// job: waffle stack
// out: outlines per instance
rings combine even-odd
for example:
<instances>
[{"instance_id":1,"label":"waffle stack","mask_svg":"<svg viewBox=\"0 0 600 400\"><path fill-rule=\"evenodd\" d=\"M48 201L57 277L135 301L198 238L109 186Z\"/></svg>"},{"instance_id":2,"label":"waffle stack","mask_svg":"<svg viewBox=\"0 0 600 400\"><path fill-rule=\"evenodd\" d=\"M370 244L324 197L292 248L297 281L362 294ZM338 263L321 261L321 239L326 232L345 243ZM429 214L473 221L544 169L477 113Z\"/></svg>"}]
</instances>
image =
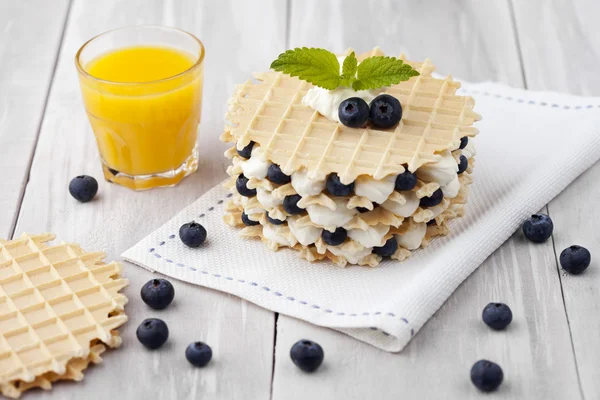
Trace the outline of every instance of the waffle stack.
<instances>
[{"instance_id":1,"label":"waffle stack","mask_svg":"<svg viewBox=\"0 0 600 400\"><path fill-rule=\"evenodd\" d=\"M23 234L19 239L8 241L0 239L0 393L6 397L17 398L26 390L38 387L49 390L54 382L60 380L72 380L79 381L84 378L82 372L91 363L101 363L100 355L109 347L119 347L121 340L117 328L128 320L123 310L128 298L118 292L128 284L127 280L119 278L121 267L118 263L103 264L104 253L86 253L77 245L65 243L50 247L45 243L54 239L53 234L31 235Z\"/></svg>"},{"instance_id":2,"label":"waffle stack","mask_svg":"<svg viewBox=\"0 0 600 400\"><path fill-rule=\"evenodd\" d=\"M403 260L419 247L427 245L433 236L448 234L448 221L463 215L474 164L475 150L472 139L479 131L471 125L481 117L473 111L474 99L454 94L461 85L449 76L441 80L430 76L434 68L429 59L421 63L399 57L421 74L382 91L396 97L403 107L402 121L393 129L384 130L368 125L363 128L351 128L330 120L311 108L302 104L302 98L313 87L310 83L276 72L255 73L256 81L248 81L236 87L227 116L228 124L220 140L235 144L224 154L233 160L227 172L231 177L226 184L233 195L226 207L225 221L234 226L245 226L240 233L247 237L258 237L274 250L282 246L293 248L310 261L329 259L340 265L353 264L377 266L382 258L372 251L394 237L398 244L392 259ZM330 174L337 174L342 185L354 182L354 191L348 196L333 196L327 191L325 182ZM417 174L417 185L410 191L396 191L393 186L397 176L407 170ZM348 239L334 247L323 240L323 231L334 232L339 228L346 230ZM291 180L274 182L268 178L268 169L273 163ZM438 188L445 194L442 201L434 206L427 206L427 199L440 194ZM458 164L462 155L469 160L467 170L459 174ZM384 54L378 48L358 58Z\"/></svg>"}]
</instances>

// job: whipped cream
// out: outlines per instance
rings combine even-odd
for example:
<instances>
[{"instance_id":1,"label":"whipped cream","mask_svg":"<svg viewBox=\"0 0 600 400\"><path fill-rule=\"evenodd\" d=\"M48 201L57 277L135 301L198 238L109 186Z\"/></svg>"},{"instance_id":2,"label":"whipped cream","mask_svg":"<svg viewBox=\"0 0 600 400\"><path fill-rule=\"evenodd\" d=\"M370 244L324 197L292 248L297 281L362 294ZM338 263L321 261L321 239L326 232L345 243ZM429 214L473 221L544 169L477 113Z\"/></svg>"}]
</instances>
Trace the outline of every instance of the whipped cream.
<instances>
[{"instance_id":1,"label":"whipped cream","mask_svg":"<svg viewBox=\"0 0 600 400\"><path fill-rule=\"evenodd\" d=\"M367 176L359 176L355 181L355 188L354 190L356 195L366 197L371 201L380 204L384 203L388 198L390 194L394 191L395 185L396 175L390 175L381 180L375 180L374 178Z\"/></svg>"},{"instance_id":2,"label":"whipped cream","mask_svg":"<svg viewBox=\"0 0 600 400\"><path fill-rule=\"evenodd\" d=\"M443 193L444 197L445 198L454 198L457 196L460 189L460 182L458 176L456 176L452 181L445 185L440 187Z\"/></svg>"},{"instance_id":3,"label":"whipped cream","mask_svg":"<svg viewBox=\"0 0 600 400\"><path fill-rule=\"evenodd\" d=\"M332 211L332 210L319 204L312 204L307 206L306 209L310 219L312 222L323 227L341 227L351 220L358 211L355 209L348 209L347 206L348 200L343 198L337 198L333 199L336 205L336 209Z\"/></svg>"},{"instance_id":4,"label":"whipped cream","mask_svg":"<svg viewBox=\"0 0 600 400\"><path fill-rule=\"evenodd\" d=\"M302 104L315 110L330 120L339 122L339 106L343 100L353 97L358 97L364 100L368 105L380 92L376 90L366 90L356 91L351 88L344 87L340 87L334 90L329 90L315 86L308 91L302 100ZM340 75L342 72L343 63L346 57L337 57L340 65Z\"/></svg>"},{"instance_id":5,"label":"whipped cream","mask_svg":"<svg viewBox=\"0 0 600 400\"><path fill-rule=\"evenodd\" d=\"M348 231L348 237L359 243L366 248L379 247L385 245L384 237L389 231L390 227L380 223L375 226L371 226L366 230L356 229L352 229Z\"/></svg>"},{"instance_id":6,"label":"whipped cream","mask_svg":"<svg viewBox=\"0 0 600 400\"><path fill-rule=\"evenodd\" d=\"M254 214L262 213L265 211L261 206L261 204L257 204L255 208L248 208L248 205L251 200L252 199L247 197L243 196L242 196L240 200L242 205L244 206L245 212L247 215Z\"/></svg>"},{"instance_id":7,"label":"whipped cream","mask_svg":"<svg viewBox=\"0 0 600 400\"><path fill-rule=\"evenodd\" d=\"M405 198L405 203L401 204L395 201L387 200L380 205L387 210L399 216L406 218L412 216L419 206L420 201L417 197L415 192L411 191L404 191L399 193Z\"/></svg>"},{"instance_id":8,"label":"whipped cream","mask_svg":"<svg viewBox=\"0 0 600 400\"><path fill-rule=\"evenodd\" d=\"M320 194L324 190L326 185L325 180L312 178L309 175L306 169L302 169L302 170L294 172L291 176L291 185L299 195L303 197L310 196L315 196Z\"/></svg>"},{"instance_id":9,"label":"whipped cream","mask_svg":"<svg viewBox=\"0 0 600 400\"><path fill-rule=\"evenodd\" d=\"M409 250L414 250L419 248L426 233L427 227L425 223L416 223L413 225L413 229L401 235L395 235L399 245L400 246Z\"/></svg>"},{"instance_id":10,"label":"whipped cream","mask_svg":"<svg viewBox=\"0 0 600 400\"><path fill-rule=\"evenodd\" d=\"M343 257L349 262L353 264L357 264L365 257L369 255L373 250L366 248L352 252L344 248L343 244L342 246L327 246L327 250L334 254L334 255Z\"/></svg>"},{"instance_id":11,"label":"whipped cream","mask_svg":"<svg viewBox=\"0 0 600 400\"><path fill-rule=\"evenodd\" d=\"M446 151L441 154L441 158L438 162L426 164L417 169L416 172L418 178L426 182L435 182L442 186L444 186L451 182L457 175L458 169L458 165L452 154L448 151Z\"/></svg>"},{"instance_id":12,"label":"whipped cream","mask_svg":"<svg viewBox=\"0 0 600 400\"><path fill-rule=\"evenodd\" d=\"M283 225L277 225L267 224L263 226L263 236L268 239L280 245L292 247L296 244L294 238L290 235L290 231L287 226Z\"/></svg>"},{"instance_id":13,"label":"whipped cream","mask_svg":"<svg viewBox=\"0 0 600 400\"><path fill-rule=\"evenodd\" d=\"M378 94L372 90L366 90L356 91L350 88L340 87L334 90L329 90L319 87L312 87L302 99L302 104L315 110L330 120L339 122L339 107L342 101L352 97L359 97L369 104Z\"/></svg>"},{"instance_id":14,"label":"whipped cream","mask_svg":"<svg viewBox=\"0 0 600 400\"><path fill-rule=\"evenodd\" d=\"M251 153L251 157L248 160L241 162L241 167L244 175L248 178L266 179L267 174L270 163L266 159L266 157L261 147L255 146Z\"/></svg>"},{"instance_id":15,"label":"whipped cream","mask_svg":"<svg viewBox=\"0 0 600 400\"><path fill-rule=\"evenodd\" d=\"M283 200L276 197L269 191L261 187L257 187L257 198L260 204L265 208L270 209L275 208L282 204Z\"/></svg>"},{"instance_id":16,"label":"whipped cream","mask_svg":"<svg viewBox=\"0 0 600 400\"><path fill-rule=\"evenodd\" d=\"M297 223L297 218L287 218L288 226L292 234L294 235L298 242L305 246L315 243L321 235L323 229L311 225L307 225L301 226Z\"/></svg>"},{"instance_id":17,"label":"whipped cream","mask_svg":"<svg viewBox=\"0 0 600 400\"><path fill-rule=\"evenodd\" d=\"M473 142L473 138L469 138L468 141L467 146L463 149L461 150L461 154L465 156L468 160L469 159L476 155L476 152L475 147Z\"/></svg>"}]
</instances>

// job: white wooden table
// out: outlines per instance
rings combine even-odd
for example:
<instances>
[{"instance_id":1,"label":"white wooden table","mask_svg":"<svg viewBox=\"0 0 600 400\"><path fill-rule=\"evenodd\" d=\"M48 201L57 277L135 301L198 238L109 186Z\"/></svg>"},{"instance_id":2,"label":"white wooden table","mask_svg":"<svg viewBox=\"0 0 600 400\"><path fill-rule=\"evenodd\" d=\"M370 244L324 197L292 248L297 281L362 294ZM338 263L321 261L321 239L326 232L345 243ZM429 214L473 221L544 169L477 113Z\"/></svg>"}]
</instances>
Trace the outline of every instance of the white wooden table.
<instances>
[{"instance_id":1,"label":"white wooden table","mask_svg":"<svg viewBox=\"0 0 600 400\"><path fill-rule=\"evenodd\" d=\"M78 242L88 250L105 250L112 260L225 177L224 144L218 142L227 100L235 83L247 79L252 71L264 70L283 49L299 46L316 46L338 51L351 47L363 52L378 44L389 52L406 51L412 59L431 58L441 71L472 81L494 80L535 90L556 90L585 95L600 95L600 3L596 0L395 1L325 0L102 0L1 0L0 11L0 237L14 237L23 232L55 232L61 240ZM554 239L543 245L530 245L517 234L498 250L453 295L401 354L388 354L339 333L273 313L232 296L178 282L176 302L164 312L152 312L139 300L139 287L153 275L131 265L126 266L129 323L121 330L125 340L121 349L106 354L105 362L86 371L85 382L57 384L51 393L36 391L25 398L104 399L446 399L482 399L469 380L469 368L480 357L497 361L504 369L505 381L495 399L600 399L600 265L597 261L582 277L565 276L557 266L557 253L574 242L586 246L598 260L600 256L600 165L594 166L547 206L556 226ZM95 141L83 110L73 58L80 45L92 36L112 28L137 24L171 25L192 32L204 41L207 52L199 171L175 188L137 193L101 181L98 199L88 204L75 203L67 191L68 181L79 173L102 177ZM300 338L314 339L325 348L326 361L316 375L302 374L289 360L289 347ZM170 325L171 339L160 351L146 352L134 337L139 321L152 315L162 318ZM490 301L503 301L510 305L516 318L505 333L492 332L480 322L480 310ZM187 343L202 339L212 346L215 356L209 368L192 369L183 356Z\"/></svg>"}]
</instances>

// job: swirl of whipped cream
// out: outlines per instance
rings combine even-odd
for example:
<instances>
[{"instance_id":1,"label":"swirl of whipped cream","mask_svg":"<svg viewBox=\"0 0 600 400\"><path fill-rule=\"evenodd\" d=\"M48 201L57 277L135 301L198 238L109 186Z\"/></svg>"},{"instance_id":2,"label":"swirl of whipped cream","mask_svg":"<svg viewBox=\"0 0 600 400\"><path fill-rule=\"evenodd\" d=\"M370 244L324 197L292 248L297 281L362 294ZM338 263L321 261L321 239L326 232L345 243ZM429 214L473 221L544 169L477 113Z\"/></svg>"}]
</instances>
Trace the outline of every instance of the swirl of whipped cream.
<instances>
[{"instance_id":1,"label":"swirl of whipped cream","mask_svg":"<svg viewBox=\"0 0 600 400\"><path fill-rule=\"evenodd\" d=\"M302 99L302 104L315 110L330 120L339 122L339 107L342 101L352 97L358 97L364 100L368 104L376 97L377 93L371 90L366 90L354 91L352 88L340 87L334 90L329 90L319 87L312 87Z\"/></svg>"},{"instance_id":2,"label":"swirl of whipped cream","mask_svg":"<svg viewBox=\"0 0 600 400\"><path fill-rule=\"evenodd\" d=\"M296 243L292 235L288 234L290 233L287 226L283 225L277 225L267 224L263 226L263 236L268 239L280 245L286 246L293 247Z\"/></svg>"},{"instance_id":3,"label":"swirl of whipped cream","mask_svg":"<svg viewBox=\"0 0 600 400\"><path fill-rule=\"evenodd\" d=\"M348 237L359 243L366 248L369 248L383 246L385 242L384 237L389 231L390 227L383 224L378 224L370 227L366 230L358 229L352 229L348 231Z\"/></svg>"},{"instance_id":4,"label":"swirl of whipped cream","mask_svg":"<svg viewBox=\"0 0 600 400\"><path fill-rule=\"evenodd\" d=\"M291 232L302 245L307 246L314 243L318 240L323 230L324 229L310 225L300 226L297 222L297 218L287 218L288 226Z\"/></svg>"},{"instance_id":5,"label":"swirl of whipped cream","mask_svg":"<svg viewBox=\"0 0 600 400\"><path fill-rule=\"evenodd\" d=\"M302 170L294 172L291 177L291 185L299 195L303 197L310 196L315 196L319 194L324 190L326 185L325 180L317 179L309 177L306 169L302 169Z\"/></svg>"},{"instance_id":6,"label":"swirl of whipped cream","mask_svg":"<svg viewBox=\"0 0 600 400\"><path fill-rule=\"evenodd\" d=\"M342 198L335 198L334 201L336 205L336 209L332 211L332 210L319 204L311 204L306 207L307 212L311 221L316 224L323 227L341 227L351 220L358 211L355 209L348 209L347 207L348 199Z\"/></svg>"},{"instance_id":7,"label":"swirl of whipped cream","mask_svg":"<svg viewBox=\"0 0 600 400\"><path fill-rule=\"evenodd\" d=\"M372 251L372 249L365 248L352 252L344 248L344 246L327 246L327 250L330 251L333 255L344 257L349 263L353 264L357 264L365 257L369 255Z\"/></svg>"},{"instance_id":8,"label":"swirl of whipped cream","mask_svg":"<svg viewBox=\"0 0 600 400\"><path fill-rule=\"evenodd\" d=\"M248 178L253 178L262 179L266 178L270 164L266 159L264 152L260 147L256 146L252 150L250 159L245 161L241 162L241 167L244 175Z\"/></svg>"},{"instance_id":9,"label":"swirl of whipped cream","mask_svg":"<svg viewBox=\"0 0 600 400\"><path fill-rule=\"evenodd\" d=\"M401 235L395 235L396 238L399 245L409 250L414 250L419 248L426 233L427 229L427 225L424 223L416 223L412 229Z\"/></svg>"},{"instance_id":10,"label":"swirl of whipped cream","mask_svg":"<svg viewBox=\"0 0 600 400\"><path fill-rule=\"evenodd\" d=\"M354 190L356 195L368 198L370 201L381 204L385 202L389 196L394 191L396 176L394 175L389 175L381 180L377 180L368 176L359 176L355 181L355 186Z\"/></svg>"},{"instance_id":11,"label":"swirl of whipped cream","mask_svg":"<svg viewBox=\"0 0 600 400\"><path fill-rule=\"evenodd\" d=\"M275 208L283 203L283 200L276 197L271 192L266 189L261 187L257 187L257 198L260 204L265 208L270 209Z\"/></svg>"},{"instance_id":12,"label":"swirl of whipped cream","mask_svg":"<svg viewBox=\"0 0 600 400\"><path fill-rule=\"evenodd\" d=\"M399 216L406 218L412 216L419 206L419 200L417 197L415 192L411 191L398 192L405 198L405 203L401 204L395 201L387 200L380 205L384 208Z\"/></svg>"},{"instance_id":13,"label":"swirl of whipped cream","mask_svg":"<svg viewBox=\"0 0 600 400\"><path fill-rule=\"evenodd\" d=\"M438 162L426 164L417 169L416 172L418 178L426 182L435 182L442 186L444 186L451 182L457 175L458 169L458 164L452 155L449 151L445 151L442 155L441 159Z\"/></svg>"},{"instance_id":14,"label":"swirl of whipped cream","mask_svg":"<svg viewBox=\"0 0 600 400\"><path fill-rule=\"evenodd\" d=\"M445 198L454 198L457 196L460 189L460 182L458 176L456 176L452 181L445 185L440 187L443 193L444 197Z\"/></svg>"}]
</instances>

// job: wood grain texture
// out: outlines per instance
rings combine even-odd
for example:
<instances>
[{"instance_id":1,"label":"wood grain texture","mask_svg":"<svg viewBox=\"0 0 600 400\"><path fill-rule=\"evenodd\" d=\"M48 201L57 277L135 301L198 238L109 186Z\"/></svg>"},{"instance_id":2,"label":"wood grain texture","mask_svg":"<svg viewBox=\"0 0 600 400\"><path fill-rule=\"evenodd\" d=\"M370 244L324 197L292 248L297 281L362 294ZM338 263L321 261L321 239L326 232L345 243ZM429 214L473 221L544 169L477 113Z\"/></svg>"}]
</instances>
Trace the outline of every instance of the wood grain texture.
<instances>
[{"instance_id":1,"label":"wood grain texture","mask_svg":"<svg viewBox=\"0 0 600 400\"><path fill-rule=\"evenodd\" d=\"M559 0L550 2L540 1L514 2L515 18L523 53L524 72L530 89L566 91L575 94L600 96L600 78L597 72L600 61L600 38L597 19L600 14L600 4L596 1L587 0L574 2ZM571 276L559 270L575 353L583 394L586 399L600 399L600 371L598 367L598 352L600 348L600 337L596 334L600 329L600 293L598 289L600 282L600 233L598 229L598 201L600 194L600 164L596 164L549 204L549 212L554 222L555 228L553 237L557 259L563 249L573 244L584 245L592 254L592 266L581 276Z\"/></svg>"},{"instance_id":2,"label":"wood grain texture","mask_svg":"<svg viewBox=\"0 0 600 400\"><path fill-rule=\"evenodd\" d=\"M273 0L265 0L248 4L235 1L143 1L115 0L96 2L77 0L73 4L36 151L17 226L16 233L54 231L60 240L79 242L86 250L104 250L110 259L118 259L121 253L158 227L225 177L223 152L225 148L217 139L223 128L223 118L234 83L247 79L251 72L269 63L274 54L284 49L286 4ZM192 32L204 41L207 50L199 171L174 188L136 193L103 181L96 144L83 109L73 58L79 46L92 36L115 27L137 24L155 24L175 26ZM270 393L274 326L274 314L232 296L175 281L176 302L165 311L153 311L140 302L139 289L153 274L127 263L124 275L132 281L125 292L131 301L126 310L131 319L122 330L123 348L106 354L104 363L88 370L84 382L75 384L59 384L52 392L31 394L31 398L142 399L153 398L176 399L267 399ZM163 318L169 324L171 336L167 345L156 352L146 351L135 337L135 331L141 320L153 316ZM71 198L67 189L68 181L79 173L96 176L100 184L99 194L93 202L82 204ZM190 367L184 356L185 347L194 340L203 340L213 347L214 359L209 367L202 369Z\"/></svg>"},{"instance_id":3,"label":"wood grain texture","mask_svg":"<svg viewBox=\"0 0 600 400\"><path fill-rule=\"evenodd\" d=\"M5 237L11 236L24 188L28 178L30 164L52 76L69 3L69 0L59 0L51 3L43 1L0 1L0 148L2 152L0 162L3 178L0 183L0 236Z\"/></svg>"},{"instance_id":4,"label":"wood grain texture","mask_svg":"<svg viewBox=\"0 0 600 400\"><path fill-rule=\"evenodd\" d=\"M279 317L273 393L275 399L323 399L374 398L394 398L477 399L481 397L469 380L469 369L481 357L496 361L503 367L506 380L495 397L505 399L539 398L574 399L581 398L552 245L532 246L517 233L465 281L401 354L388 354L333 331L320 328L283 316ZM289 46L328 46L338 51L351 46L363 51L377 44L389 51L405 51L413 58L431 57L439 72L453 74L468 80L496 80L520 87L524 85L508 2L413 2L381 1L374 3L339 1L325 4L315 1L293 2ZM302 337L321 342L327 355L323 370L310 376L300 373L289 360L289 348ZM493 332L481 322L481 310L490 301L503 301L511 306L515 317L507 332Z\"/></svg>"}]
</instances>

